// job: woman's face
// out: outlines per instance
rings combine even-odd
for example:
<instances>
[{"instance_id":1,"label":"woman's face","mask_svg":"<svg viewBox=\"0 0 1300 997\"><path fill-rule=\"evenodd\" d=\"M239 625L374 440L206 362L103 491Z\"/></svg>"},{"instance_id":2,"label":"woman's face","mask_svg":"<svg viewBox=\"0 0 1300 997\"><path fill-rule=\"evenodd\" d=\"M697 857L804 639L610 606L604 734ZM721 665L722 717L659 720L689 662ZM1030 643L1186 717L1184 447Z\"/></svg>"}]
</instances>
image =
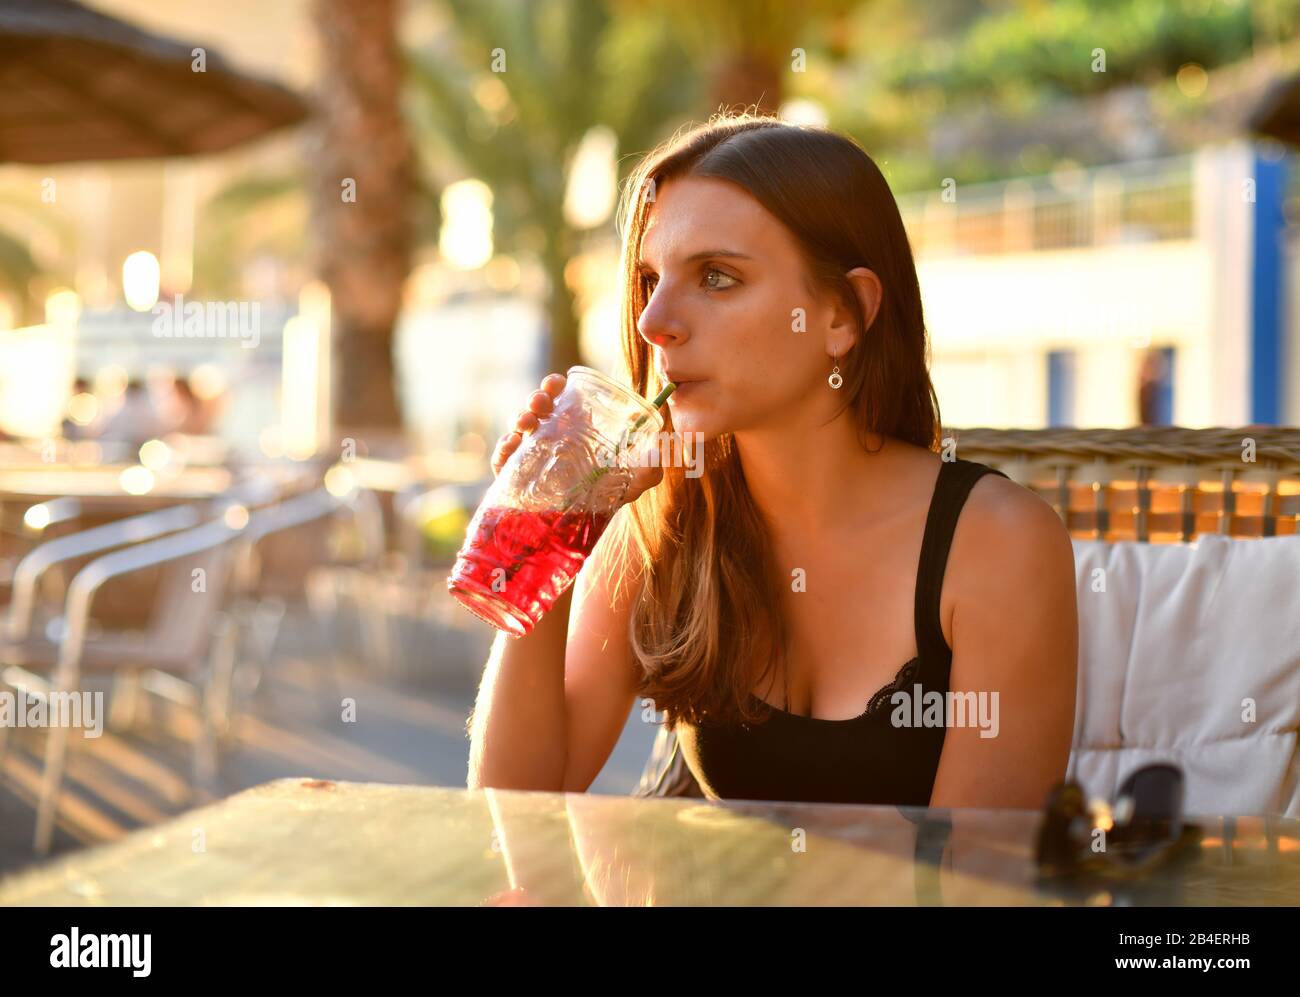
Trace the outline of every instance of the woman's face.
<instances>
[{"instance_id":1,"label":"woman's face","mask_svg":"<svg viewBox=\"0 0 1300 997\"><path fill-rule=\"evenodd\" d=\"M739 186L723 180L687 176L658 184L642 240L640 261L649 297L638 324L640 334L651 346L653 362L663 381L675 380L679 387L668 400L675 431L712 438L721 434L827 418L838 399L827 384L833 351L843 358L857 331L851 314L828 293L810 293L800 249L788 229Z\"/></svg>"}]
</instances>

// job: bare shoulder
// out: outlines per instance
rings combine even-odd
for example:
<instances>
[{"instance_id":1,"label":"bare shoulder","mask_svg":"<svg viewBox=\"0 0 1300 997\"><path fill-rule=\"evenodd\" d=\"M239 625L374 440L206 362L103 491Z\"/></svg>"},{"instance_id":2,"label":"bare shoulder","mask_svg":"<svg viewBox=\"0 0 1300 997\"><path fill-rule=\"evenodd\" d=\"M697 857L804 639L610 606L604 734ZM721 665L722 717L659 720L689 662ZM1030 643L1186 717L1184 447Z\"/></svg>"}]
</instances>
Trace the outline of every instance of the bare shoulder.
<instances>
[{"instance_id":1,"label":"bare shoulder","mask_svg":"<svg viewBox=\"0 0 1300 997\"><path fill-rule=\"evenodd\" d=\"M950 566L958 578L958 591L987 591L991 581L1001 579L1010 585L1031 584L1035 579L1068 577L1073 583L1074 555L1069 532L1053 507L1034 491L998 474L984 474L972 487L958 520L951 547Z\"/></svg>"},{"instance_id":2,"label":"bare shoulder","mask_svg":"<svg viewBox=\"0 0 1300 997\"><path fill-rule=\"evenodd\" d=\"M931 797L931 806L1037 808L1053 786L1059 784L1068 769L1076 708L1078 645L1077 600L1073 548L1068 531L1051 505L1035 492L999 475L985 474L973 485L957 522L949 566L955 577L951 611L952 657L949 680L951 690L992 690L1003 725L991 739L972 725L948 731Z\"/></svg>"},{"instance_id":3,"label":"bare shoulder","mask_svg":"<svg viewBox=\"0 0 1300 997\"><path fill-rule=\"evenodd\" d=\"M1042 530L1066 534L1065 527L1055 509L1035 491L999 474L989 473L983 475L971 488L962 516L968 515L982 527L1009 530Z\"/></svg>"}]
</instances>

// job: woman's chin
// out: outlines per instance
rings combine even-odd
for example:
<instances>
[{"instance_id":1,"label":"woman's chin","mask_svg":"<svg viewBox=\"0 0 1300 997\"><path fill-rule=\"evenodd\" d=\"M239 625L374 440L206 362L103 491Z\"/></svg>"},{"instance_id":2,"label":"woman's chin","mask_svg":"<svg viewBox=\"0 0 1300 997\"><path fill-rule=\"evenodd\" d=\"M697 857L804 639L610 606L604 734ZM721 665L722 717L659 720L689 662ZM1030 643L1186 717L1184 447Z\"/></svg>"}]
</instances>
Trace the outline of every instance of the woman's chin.
<instances>
[{"instance_id":1,"label":"woman's chin","mask_svg":"<svg viewBox=\"0 0 1300 997\"><path fill-rule=\"evenodd\" d=\"M684 408L672 412L673 431L682 436L694 438L696 433L703 433L705 440L717 435L716 431L710 431L712 420L701 414Z\"/></svg>"},{"instance_id":2,"label":"woman's chin","mask_svg":"<svg viewBox=\"0 0 1300 997\"><path fill-rule=\"evenodd\" d=\"M697 425L701 423L709 409L705 397L711 385L707 382L687 382L677 388L669 398L667 404L675 425L681 427L688 421Z\"/></svg>"}]
</instances>

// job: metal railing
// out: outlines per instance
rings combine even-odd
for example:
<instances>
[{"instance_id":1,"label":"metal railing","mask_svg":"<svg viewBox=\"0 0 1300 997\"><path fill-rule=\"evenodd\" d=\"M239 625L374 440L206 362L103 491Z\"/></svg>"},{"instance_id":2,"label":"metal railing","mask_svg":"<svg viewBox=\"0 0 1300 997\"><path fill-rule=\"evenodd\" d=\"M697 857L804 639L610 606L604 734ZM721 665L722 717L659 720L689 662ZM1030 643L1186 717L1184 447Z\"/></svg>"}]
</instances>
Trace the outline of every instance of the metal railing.
<instances>
[{"instance_id":1,"label":"metal railing","mask_svg":"<svg viewBox=\"0 0 1300 997\"><path fill-rule=\"evenodd\" d=\"M979 184L954 184L938 190L905 194L897 198L914 253L918 255L977 255L1035 251L1190 238L1194 230L1193 157L1183 156Z\"/></svg>"}]
</instances>

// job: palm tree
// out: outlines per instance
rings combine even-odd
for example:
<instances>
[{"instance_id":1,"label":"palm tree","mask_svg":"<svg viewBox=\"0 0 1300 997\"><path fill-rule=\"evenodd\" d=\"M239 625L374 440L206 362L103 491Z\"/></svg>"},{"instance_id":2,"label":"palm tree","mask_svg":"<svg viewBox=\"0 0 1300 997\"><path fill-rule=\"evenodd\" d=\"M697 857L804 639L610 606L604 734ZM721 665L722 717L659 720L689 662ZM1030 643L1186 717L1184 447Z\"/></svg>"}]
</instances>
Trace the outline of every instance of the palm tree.
<instances>
[{"instance_id":1,"label":"palm tree","mask_svg":"<svg viewBox=\"0 0 1300 997\"><path fill-rule=\"evenodd\" d=\"M0 191L0 289L7 289L16 304L15 320L18 326L43 322L43 310L38 291L44 277L45 286L70 282L71 249L74 243L73 227L68 221L28 194L6 189ZM52 249L48 258L33 252L37 232Z\"/></svg>"},{"instance_id":2,"label":"palm tree","mask_svg":"<svg viewBox=\"0 0 1300 997\"><path fill-rule=\"evenodd\" d=\"M9 289L17 303L16 324L20 326L28 324L33 318L33 309L29 292L32 280L42 273L42 268L32 255L24 239L0 230L0 287Z\"/></svg>"},{"instance_id":3,"label":"palm tree","mask_svg":"<svg viewBox=\"0 0 1300 997\"><path fill-rule=\"evenodd\" d=\"M399 0L315 0L314 14L322 55L317 114L319 140L311 156L314 161L313 215L318 227L318 269L331 291L336 335L335 419L341 431L392 430L401 425L393 374L392 338L413 249L414 155L401 109L403 66L396 38Z\"/></svg>"},{"instance_id":4,"label":"palm tree","mask_svg":"<svg viewBox=\"0 0 1300 997\"><path fill-rule=\"evenodd\" d=\"M563 209L568 165L580 141L595 124L610 127L618 138L621 172L629 171L636 157L686 119L706 117L721 107L752 106L769 112L779 106L793 48L826 41L820 30L825 22L834 28L855 5L854 0L742 0L701 4L695 0L447 0L442 6L451 12L452 29L425 51L411 53L412 71L425 112L416 117L429 129L429 143L493 189L497 244L504 251L521 248L535 252L548 277L549 370L563 370L580 359L574 297L564 278L565 266L584 238L566 222ZM504 55L504 71L492 72L493 52Z\"/></svg>"},{"instance_id":5,"label":"palm tree","mask_svg":"<svg viewBox=\"0 0 1300 997\"><path fill-rule=\"evenodd\" d=\"M581 141L596 124L615 132L620 150L647 149L696 105L697 81L672 29L658 11L630 9L614 0L448 0L454 24L427 49L410 53L410 66L421 108L415 119L426 129L421 145L487 184L494 193L495 244L500 251L534 253L548 279L549 370L562 370L581 361L574 295L565 279L565 264L581 249L584 236L565 219L564 204L570 162Z\"/></svg>"},{"instance_id":6,"label":"palm tree","mask_svg":"<svg viewBox=\"0 0 1300 997\"><path fill-rule=\"evenodd\" d=\"M795 62L794 49L803 49L806 53L822 43L835 55L846 17L862 4L859 0L739 0L733 3L700 3L696 0L637 0L646 9L657 9L665 16L694 59L708 74L707 106L710 113L719 109L750 108L762 113L776 113L784 99L786 74Z\"/></svg>"},{"instance_id":7,"label":"palm tree","mask_svg":"<svg viewBox=\"0 0 1300 997\"><path fill-rule=\"evenodd\" d=\"M305 165L292 170L240 174L219 189L200 206L197 227L202 234L195 247L193 293L215 299L236 297L239 287L239 270L242 263L261 252L269 252L285 260L306 260L309 251L310 203L308 192L312 185L309 169Z\"/></svg>"}]
</instances>

